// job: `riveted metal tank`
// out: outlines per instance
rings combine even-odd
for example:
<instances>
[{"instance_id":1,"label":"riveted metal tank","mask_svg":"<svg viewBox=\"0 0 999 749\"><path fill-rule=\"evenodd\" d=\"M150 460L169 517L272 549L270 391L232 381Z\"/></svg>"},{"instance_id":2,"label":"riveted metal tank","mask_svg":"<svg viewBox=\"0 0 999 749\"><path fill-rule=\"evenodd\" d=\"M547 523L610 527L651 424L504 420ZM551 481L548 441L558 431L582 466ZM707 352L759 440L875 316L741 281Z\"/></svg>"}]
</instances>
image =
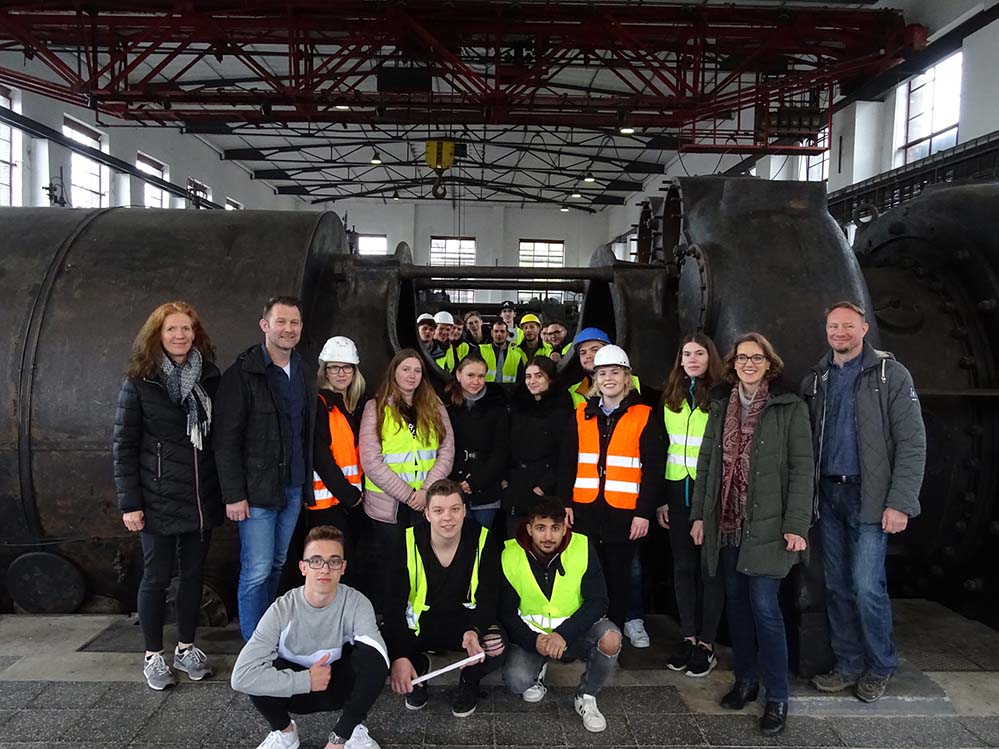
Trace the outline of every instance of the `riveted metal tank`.
<instances>
[{"instance_id":1,"label":"riveted metal tank","mask_svg":"<svg viewBox=\"0 0 999 749\"><path fill-rule=\"evenodd\" d=\"M999 505L995 451L999 428L999 381L996 374L999 337L999 183L971 182L926 187L914 200L861 224L854 245L869 287L883 345L911 370L922 407L928 438L927 465L921 497L922 512L901 539L905 552L893 558L895 588L903 594L933 597L964 613L999 628Z\"/></svg>"},{"instance_id":2,"label":"riveted metal tank","mask_svg":"<svg viewBox=\"0 0 999 749\"><path fill-rule=\"evenodd\" d=\"M112 421L123 369L134 337L148 314L161 303L182 298L196 307L218 351L217 364L224 370L242 349L263 338L257 323L264 300L275 294L298 294L305 304L304 352L317 351L331 326L335 306L328 269L332 256L346 251L345 232L335 213L234 211L226 212L121 209L89 210L7 208L0 210L0 312L6 334L0 342L4 417L0 423L0 531L6 563L25 552L55 552L73 565L50 568L51 556L28 557L16 576L29 607L44 611L61 611L81 596L58 594L59 579L44 579L65 570L75 589L84 584L87 593L127 603L133 594L139 556L138 540L124 530L115 500L110 459ZM230 524L215 535L205 578L227 597L238 569L237 541Z\"/></svg>"}]
</instances>

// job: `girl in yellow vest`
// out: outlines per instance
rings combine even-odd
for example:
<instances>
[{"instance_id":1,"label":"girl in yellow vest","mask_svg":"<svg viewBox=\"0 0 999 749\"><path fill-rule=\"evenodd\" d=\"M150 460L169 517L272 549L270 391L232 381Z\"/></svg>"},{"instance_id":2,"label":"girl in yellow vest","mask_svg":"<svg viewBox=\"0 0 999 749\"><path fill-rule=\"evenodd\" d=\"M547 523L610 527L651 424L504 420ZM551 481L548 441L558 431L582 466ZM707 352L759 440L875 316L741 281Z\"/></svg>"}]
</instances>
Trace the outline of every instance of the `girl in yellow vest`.
<instances>
[{"instance_id":1,"label":"girl in yellow vest","mask_svg":"<svg viewBox=\"0 0 999 749\"><path fill-rule=\"evenodd\" d=\"M359 445L364 491L363 505L366 515L372 520L371 543L372 558L376 561L371 596L376 611L384 612L384 594L394 568L401 564L396 551L401 547L405 530L419 520L426 505L426 492L423 487L448 476L453 467L454 453L453 433L445 408L424 376L424 359L414 349L403 349L392 358L375 398L366 404L361 421Z\"/></svg>"},{"instance_id":2,"label":"girl in yellow vest","mask_svg":"<svg viewBox=\"0 0 999 749\"><path fill-rule=\"evenodd\" d=\"M689 514L699 452L708 417L709 392L723 379L723 364L711 339L698 331L684 338L664 388L661 423L657 419L657 427L662 428L666 449L666 501L657 510L658 524L669 531L673 568L674 590L683 640L674 648L667 662L667 667L691 677L706 677L717 664L714 644L724 604L724 587L717 576L702 576L699 550L691 540Z\"/></svg>"},{"instance_id":3,"label":"girl in yellow vest","mask_svg":"<svg viewBox=\"0 0 999 749\"><path fill-rule=\"evenodd\" d=\"M559 483L560 493L567 506L567 518L573 529L588 536L596 547L606 579L609 599L608 618L623 629L632 585L631 568L638 541L647 534L650 520L655 516L655 491L663 471L663 460L658 431L650 418L652 409L640 402L640 395L634 388L630 363L626 353L618 346L606 345L594 357L594 384L588 400L578 406L575 413L575 427L567 434L560 463L563 468Z\"/></svg>"},{"instance_id":4,"label":"girl in yellow vest","mask_svg":"<svg viewBox=\"0 0 999 749\"><path fill-rule=\"evenodd\" d=\"M343 532L345 553L350 557L364 526L358 522L364 515L360 510L362 478L357 442L361 412L368 398L365 393L365 381L359 369L359 357L355 343L349 337L335 336L327 340L319 356L317 379L317 410L313 460L313 484L315 504L307 507L306 519L309 528L325 525L335 526ZM347 513L355 506L358 511Z\"/></svg>"}]
</instances>

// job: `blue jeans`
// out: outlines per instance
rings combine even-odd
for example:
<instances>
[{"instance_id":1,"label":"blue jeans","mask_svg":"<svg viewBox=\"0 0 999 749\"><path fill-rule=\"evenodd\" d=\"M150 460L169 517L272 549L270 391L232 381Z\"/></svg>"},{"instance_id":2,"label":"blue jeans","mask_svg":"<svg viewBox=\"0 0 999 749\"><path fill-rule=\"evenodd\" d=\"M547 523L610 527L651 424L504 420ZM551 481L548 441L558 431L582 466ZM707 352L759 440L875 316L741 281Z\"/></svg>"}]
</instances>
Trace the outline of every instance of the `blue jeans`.
<instances>
[{"instance_id":1,"label":"blue jeans","mask_svg":"<svg viewBox=\"0 0 999 749\"><path fill-rule=\"evenodd\" d=\"M636 543L630 571L630 587L625 619L627 621L644 619L643 590L642 567L640 554L641 550L640 544Z\"/></svg>"},{"instance_id":2,"label":"blue jeans","mask_svg":"<svg viewBox=\"0 0 999 749\"><path fill-rule=\"evenodd\" d=\"M250 507L250 517L238 523L240 542L240 571L237 594L240 628L244 640L249 640L262 616L276 597L279 580L302 504L302 486L285 488L285 506L279 509Z\"/></svg>"},{"instance_id":3,"label":"blue jeans","mask_svg":"<svg viewBox=\"0 0 999 749\"><path fill-rule=\"evenodd\" d=\"M886 584L885 561L888 535L883 531L880 523L860 523L861 489L860 484L835 484L826 480L820 480L820 526L831 645L840 671L851 676L859 676L866 672L881 679L893 674L898 664L892 636L893 629L892 610Z\"/></svg>"},{"instance_id":4,"label":"blue jeans","mask_svg":"<svg viewBox=\"0 0 999 749\"><path fill-rule=\"evenodd\" d=\"M763 680L768 701L788 702L788 652L785 626L779 603L779 592L782 578L746 575L736 570L740 547L724 547L720 550L718 571L724 581L729 630L732 642L735 678L738 683L753 684L759 682L759 671L762 664Z\"/></svg>"},{"instance_id":5,"label":"blue jeans","mask_svg":"<svg viewBox=\"0 0 999 749\"><path fill-rule=\"evenodd\" d=\"M485 528L491 530L496 515L498 511L498 508L484 509L480 509L470 508L469 513L473 519Z\"/></svg>"}]
</instances>

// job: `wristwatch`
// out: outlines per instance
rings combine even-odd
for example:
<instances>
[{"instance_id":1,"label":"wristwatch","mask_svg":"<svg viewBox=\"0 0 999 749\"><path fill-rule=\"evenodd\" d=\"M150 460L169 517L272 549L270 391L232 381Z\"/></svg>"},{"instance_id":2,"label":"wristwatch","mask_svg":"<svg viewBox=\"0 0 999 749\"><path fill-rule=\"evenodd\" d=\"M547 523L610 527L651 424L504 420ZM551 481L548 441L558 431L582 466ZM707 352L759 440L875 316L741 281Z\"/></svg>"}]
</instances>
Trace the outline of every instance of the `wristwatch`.
<instances>
[{"instance_id":1,"label":"wristwatch","mask_svg":"<svg viewBox=\"0 0 999 749\"><path fill-rule=\"evenodd\" d=\"M347 743L347 739L341 736L334 731L332 731L328 737L328 743L336 745L344 745Z\"/></svg>"}]
</instances>

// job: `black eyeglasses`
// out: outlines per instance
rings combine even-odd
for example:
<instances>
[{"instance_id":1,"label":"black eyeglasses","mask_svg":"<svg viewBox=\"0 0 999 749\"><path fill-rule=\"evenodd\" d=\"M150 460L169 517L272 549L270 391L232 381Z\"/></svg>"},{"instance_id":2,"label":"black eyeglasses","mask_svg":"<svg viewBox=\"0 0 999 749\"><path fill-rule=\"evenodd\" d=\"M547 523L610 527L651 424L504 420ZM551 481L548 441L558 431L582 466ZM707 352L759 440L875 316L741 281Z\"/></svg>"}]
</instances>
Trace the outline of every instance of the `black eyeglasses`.
<instances>
[{"instance_id":1,"label":"black eyeglasses","mask_svg":"<svg viewBox=\"0 0 999 749\"><path fill-rule=\"evenodd\" d=\"M736 362L741 365L745 365L748 361L752 361L753 363L758 365L763 363L767 358L762 354L747 355L743 354L740 354L735 357Z\"/></svg>"},{"instance_id":2,"label":"black eyeglasses","mask_svg":"<svg viewBox=\"0 0 999 749\"><path fill-rule=\"evenodd\" d=\"M333 571L340 570L345 561L342 557L333 557L329 559L324 559L321 557L316 556L303 560L310 569L317 570L327 567Z\"/></svg>"},{"instance_id":3,"label":"black eyeglasses","mask_svg":"<svg viewBox=\"0 0 999 749\"><path fill-rule=\"evenodd\" d=\"M351 373L355 370L353 365L337 365L327 364L325 367L325 371L332 374Z\"/></svg>"}]
</instances>

